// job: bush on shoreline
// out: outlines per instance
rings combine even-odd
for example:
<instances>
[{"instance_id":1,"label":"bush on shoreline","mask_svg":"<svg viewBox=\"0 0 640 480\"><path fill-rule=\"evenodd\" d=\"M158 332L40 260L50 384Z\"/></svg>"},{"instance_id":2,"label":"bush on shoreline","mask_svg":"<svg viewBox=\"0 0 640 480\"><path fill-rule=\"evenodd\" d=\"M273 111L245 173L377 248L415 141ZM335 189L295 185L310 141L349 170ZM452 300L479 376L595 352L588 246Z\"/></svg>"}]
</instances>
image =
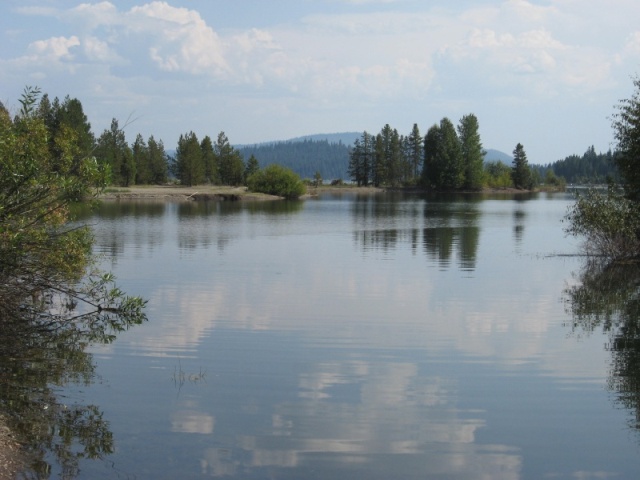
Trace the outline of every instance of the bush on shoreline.
<instances>
[{"instance_id":1,"label":"bush on shoreline","mask_svg":"<svg viewBox=\"0 0 640 480\"><path fill-rule=\"evenodd\" d=\"M303 195L306 191L306 187L300 177L291 170L276 164L272 164L252 174L247 180L247 185L250 191L255 192L279 196L288 199L296 199Z\"/></svg>"}]
</instances>

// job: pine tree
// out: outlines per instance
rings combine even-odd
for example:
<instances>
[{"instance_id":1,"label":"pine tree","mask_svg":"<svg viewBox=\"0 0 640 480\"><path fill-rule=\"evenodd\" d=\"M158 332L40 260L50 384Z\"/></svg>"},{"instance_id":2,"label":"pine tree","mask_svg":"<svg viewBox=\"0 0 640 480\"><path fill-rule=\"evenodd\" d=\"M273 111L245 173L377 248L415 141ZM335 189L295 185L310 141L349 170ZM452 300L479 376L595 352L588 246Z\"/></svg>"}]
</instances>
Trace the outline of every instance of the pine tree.
<instances>
[{"instance_id":1,"label":"pine tree","mask_svg":"<svg viewBox=\"0 0 640 480\"><path fill-rule=\"evenodd\" d=\"M366 187L370 185L372 176L372 171L375 161L375 139L372 135L365 131L362 136L361 140L362 148L362 156L361 160L362 164L362 185Z\"/></svg>"},{"instance_id":2,"label":"pine tree","mask_svg":"<svg viewBox=\"0 0 640 480\"><path fill-rule=\"evenodd\" d=\"M378 187L382 185L386 182L387 178L385 155L384 143L382 135L380 133L376 135L374 145L374 153L372 169L372 182L375 187Z\"/></svg>"},{"instance_id":3,"label":"pine tree","mask_svg":"<svg viewBox=\"0 0 640 480\"><path fill-rule=\"evenodd\" d=\"M151 173L151 183L156 184L161 184L166 183L168 176L168 161L162 140L156 141L153 135L149 137L148 142L149 162Z\"/></svg>"},{"instance_id":4,"label":"pine tree","mask_svg":"<svg viewBox=\"0 0 640 480\"><path fill-rule=\"evenodd\" d=\"M91 126L84 112L80 101L67 96L61 105L57 97L51 103L47 94L44 94L39 103L37 111L39 118L43 119L48 132L48 143L51 154L55 162L59 164L59 169L63 170L69 167L77 175L79 167L83 160L93 155L93 150L95 146L95 138L91 130ZM65 150L70 141L73 146L72 151ZM71 162L67 165L62 165L61 162Z\"/></svg>"},{"instance_id":5,"label":"pine tree","mask_svg":"<svg viewBox=\"0 0 640 480\"><path fill-rule=\"evenodd\" d=\"M440 139L440 125L434 124L428 131L425 137L423 145L424 151L422 174L422 185L427 188L432 188L438 186L440 179L440 166L437 161Z\"/></svg>"},{"instance_id":6,"label":"pine tree","mask_svg":"<svg viewBox=\"0 0 640 480\"><path fill-rule=\"evenodd\" d=\"M260 170L259 162L256 157L252 154L247 162L245 169L244 176L244 183L246 184L249 177Z\"/></svg>"},{"instance_id":7,"label":"pine tree","mask_svg":"<svg viewBox=\"0 0 640 480\"><path fill-rule=\"evenodd\" d=\"M440 176L438 188L449 189L458 189L462 187L464 182L464 168L462 160L462 148L453 123L447 118L442 118L440 125L440 139L436 162L439 164Z\"/></svg>"},{"instance_id":8,"label":"pine tree","mask_svg":"<svg viewBox=\"0 0 640 480\"><path fill-rule=\"evenodd\" d=\"M422 138L417 124L414 124L411 132L407 139L407 151L408 161L411 168L411 182L416 182L420 174L421 167L423 156L423 138Z\"/></svg>"},{"instance_id":9,"label":"pine tree","mask_svg":"<svg viewBox=\"0 0 640 480\"><path fill-rule=\"evenodd\" d=\"M235 150L224 132L220 132L218 136L216 144L214 147L218 162L219 176L220 180L223 185L239 185L243 183L245 166L242 157L239 152Z\"/></svg>"},{"instance_id":10,"label":"pine tree","mask_svg":"<svg viewBox=\"0 0 640 480\"><path fill-rule=\"evenodd\" d=\"M136 167L136 171L135 184L147 184L151 183L151 173L149 152L148 147L141 134L138 134L132 148L133 157Z\"/></svg>"},{"instance_id":11,"label":"pine tree","mask_svg":"<svg viewBox=\"0 0 640 480\"><path fill-rule=\"evenodd\" d=\"M475 115L470 114L463 117L460 122L458 129L462 152L462 158L464 169L464 181L463 188L471 190L477 190L482 189L484 152L480 138L478 121Z\"/></svg>"},{"instance_id":12,"label":"pine tree","mask_svg":"<svg viewBox=\"0 0 640 480\"><path fill-rule=\"evenodd\" d=\"M348 174L351 180L359 187L363 185L364 172L363 171L363 146L360 139L356 139L353 146L350 151L349 155L349 159Z\"/></svg>"},{"instance_id":13,"label":"pine tree","mask_svg":"<svg viewBox=\"0 0 640 480\"><path fill-rule=\"evenodd\" d=\"M119 128L118 121L114 118L112 120L110 129L106 129L98 140L95 155L99 163L104 165L108 165L111 171L111 182L116 185L127 186L135 182L136 167L134 161L132 152L126 141L124 132Z\"/></svg>"},{"instance_id":14,"label":"pine tree","mask_svg":"<svg viewBox=\"0 0 640 480\"><path fill-rule=\"evenodd\" d=\"M532 179L525 151L522 145L519 142L513 152L512 180L515 188L522 189L532 189Z\"/></svg>"},{"instance_id":15,"label":"pine tree","mask_svg":"<svg viewBox=\"0 0 640 480\"><path fill-rule=\"evenodd\" d=\"M219 176L218 159L211 139L208 135L205 136L200 145L203 159L205 174L205 181L215 185L219 183Z\"/></svg>"},{"instance_id":16,"label":"pine tree","mask_svg":"<svg viewBox=\"0 0 640 480\"><path fill-rule=\"evenodd\" d=\"M188 186L197 185L203 183L205 179L205 169L200 144L194 131L179 137L176 153L176 158L177 176L181 183Z\"/></svg>"}]
</instances>

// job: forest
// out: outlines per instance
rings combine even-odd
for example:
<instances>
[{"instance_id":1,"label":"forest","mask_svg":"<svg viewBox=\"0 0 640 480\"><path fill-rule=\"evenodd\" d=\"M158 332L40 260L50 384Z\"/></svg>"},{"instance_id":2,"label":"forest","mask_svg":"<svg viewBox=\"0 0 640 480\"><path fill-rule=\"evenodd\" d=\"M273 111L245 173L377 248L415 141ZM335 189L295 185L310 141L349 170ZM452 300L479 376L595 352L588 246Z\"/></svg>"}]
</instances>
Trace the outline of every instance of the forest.
<instances>
[{"instance_id":1,"label":"forest","mask_svg":"<svg viewBox=\"0 0 640 480\"><path fill-rule=\"evenodd\" d=\"M620 176L615 163L614 155L611 150L604 153L596 153L594 147L590 146L582 156L572 155L565 158L544 166L535 166L542 172L542 179L547 170L553 171L556 176L564 178L567 183L574 184L604 184L611 180L619 183Z\"/></svg>"},{"instance_id":2,"label":"forest","mask_svg":"<svg viewBox=\"0 0 640 480\"><path fill-rule=\"evenodd\" d=\"M487 161L480 137L478 120L474 114L465 115L456 127L447 117L431 126L423 137L416 123L406 136L387 124L376 135L365 132L350 145L325 139L305 138L289 141L235 147L223 131L213 138L208 135L200 139L191 131L180 135L175 148L168 153L163 142L152 135L146 139L139 133L130 144L116 118L96 139L79 100L68 96L61 101L57 98L52 100L44 93L37 106L37 114L45 121L52 155L58 155L65 138L74 138L76 158L94 156L98 163L108 168L111 185L124 186L178 182L185 185L209 184L216 185L245 185L248 177L262 168L274 164L288 168L304 179L347 181L362 186L417 187L450 190L477 190L483 188L532 188L537 185L592 184L619 180L613 152L597 153L592 145L582 156L573 155L546 165L528 165L523 145L517 144L513 152L513 162Z\"/></svg>"}]
</instances>

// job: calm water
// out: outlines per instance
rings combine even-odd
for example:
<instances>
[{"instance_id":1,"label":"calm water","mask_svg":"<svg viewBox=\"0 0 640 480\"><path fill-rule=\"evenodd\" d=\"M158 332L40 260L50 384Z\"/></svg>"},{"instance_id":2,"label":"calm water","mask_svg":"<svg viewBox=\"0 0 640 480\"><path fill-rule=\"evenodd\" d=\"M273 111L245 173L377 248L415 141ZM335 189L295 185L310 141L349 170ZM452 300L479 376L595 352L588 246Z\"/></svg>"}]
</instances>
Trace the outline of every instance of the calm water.
<instances>
[{"instance_id":1,"label":"calm water","mask_svg":"<svg viewBox=\"0 0 640 480\"><path fill-rule=\"evenodd\" d=\"M105 267L116 274L124 291L148 298L148 323L123 333L111 345L90 347L96 369L91 384L69 384L56 390L68 404L95 405L105 421L111 443L102 459L80 461L80 478L192 479L214 477L250 479L444 479L639 478L640 456L633 403L623 403L611 379L615 364L609 332L577 325L565 292L577 283L583 259L574 256L578 242L563 235L561 220L573 198L570 194L540 194L522 198L461 196L431 197L388 195L329 195L299 203L106 203L92 218Z\"/></svg>"}]
</instances>

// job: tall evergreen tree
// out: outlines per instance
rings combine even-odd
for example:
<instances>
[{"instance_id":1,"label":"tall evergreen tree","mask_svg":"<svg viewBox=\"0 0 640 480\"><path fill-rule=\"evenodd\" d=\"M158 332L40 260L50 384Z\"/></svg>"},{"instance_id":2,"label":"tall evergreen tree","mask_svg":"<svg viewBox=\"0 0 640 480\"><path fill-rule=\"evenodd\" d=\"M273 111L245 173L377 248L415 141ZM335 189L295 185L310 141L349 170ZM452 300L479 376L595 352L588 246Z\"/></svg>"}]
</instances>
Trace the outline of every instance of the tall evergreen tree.
<instances>
[{"instance_id":1,"label":"tall evergreen tree","mask_svg":"<svg viewBox=\"0 0 640 480\"><path fill-rule=\"evenodd\" d=\"M162 140L156 141L153 135L149 137L148 142L149 164L151 172L151 183L156 184L162 184L166 182L168 177L168 161Z\"/></svg>"},{"instance_id":2,"label":"tall evergreen tree","mask_svg":"<svg viewBox=\"0 0 640 480\"><path fill-rule=\"evenodd\" d=\"M374 160L372 168L372 182L375 187L379 187L385 183L387 178L386 167L384 141L382 136L380 133L375 136L374 151Z\"/></svg>"},{"instance_id":3,"label":"tall evergreen tree","mask_svg":"<svg viewBox=\"0 0 640 480\"><path fill-rule=\"evenodd\" d=\"M449 189L458 189L462 187L464 182L464 167L462 159L462 149L453 123L447 118L442 118L440 125L440 137L439 148L437 154L437 162L440 166L440 176L438 188Z\"/></svg>"},{"instance_id":4,"label":"tall evergreen tree","mask_svg":"<svg viewBox=\"0 0 640 480\"><path fill-rule=\"evenodd\" d=\"M477 190L482 189L484 152L480 138L478 120L474 114L464 115L461 120L458 129L462 153L462 159L464 170L464 179L463 188L471 190Z\"/></svg>"},{"instance_id":5,"label":"tall evergreen tree","mask_svg":"<svg viewBox=\"0 0 640 480\"><path fill-rule=\"evenodd\" d=\"M59 109L59 103L55 109L49 98L48 94L44 93L42 96L39 103L37 112L37 116L43 120L47 129L48 133L48 138L50 142L52 138L55 131L56 123L57 112Z\"/></svg>"},{"instance_id":6,"label":"tall evergreen tree","mask_svg":"<svg viewBox=\"0 0 640 480\"><path fill-rule=\"evenodd\" d=\"M89 157L95 145L95 138L91 130L91 126L84 112L80 100L67 96L61 104L56 121L60 125L66 125L74 131L77 139L77 143L79 147L79 155L83 158Z\"/></svg>"},{"instance_id":7,"label":"tall evergreen tree","mask_svg":"<svg viewBox=\"0 0 640 480\"><path fill-rule=\"evenodd\" d=\"M421 135L417 124L414 123L412 130L407 139L407 153L409 165L411 166L411 183L416 182L420 175L421 167L423 156L423 139Z\"/></svg>"},{"instance_id":8,"label":"tall evergreen tree","mask_svg":"<svg viewBox=\"0 0 640 480\"><path fill-rule=\"evenodd\" d=\"M215 185L219 183L218 159L216 154L214 148L211 138L207 135L205 136L200 145L204 164L205 174L205 181Z\"/></svg>"},{"instance_id":9,"label":"tall evergreen tree","mask_svg":"<svg viewBox=\"0 0 640 480\"><path fill-rule=\"evenodd\" d=\"M177 176L181 183L188 186L202 184L205 179L205 169L200 144L194 131L179 137L176 153L176 162Z\"/></svg>"},{"instance_id":10,"label":"tall evergreen tree","mask_svg":"<svg viewBox=\"0 0 640 480\"><path fill-rule=\"evenodd\" d=\"M383 157L381 161L383 167L384 175L381 179L381 184L388 184L393 185L396 181L399 166L396 161L396 158L394 154L394 149L395 145L392 144L394 132L390 125L386 124L381 130L379 134L382 143L381 148L381 154Z\"/></svg>"},{"instance_id":11,"label":"tall evergreen tree","mask_svg":"<svg viewBox=\"0 0 640 480\"><path fill-rule=\"evenodd\" d=\"M136 167L131 149L127 144L124 132L119 128L118 121L114 118L112 120L110 129L106 129L98 140L95 155L99 163L108 166L111 172L111 182L116 185L129 186L135 182Z\"/></svg>"},{"instance_id":12,"label":"tall evergreen tree","mask_svg":"<svg viewBox=\"0 0 640 480\"><path fill-rule=\"evenodd\" d=\"M57 169L64 170L69 168L77 175L79 167L83 160L93 155L93 150L95 146L95 138L91 130L91 126L84 112L80 101L66 96L62 105L56 97L51 103L48 96L44 93L37 108L37 115L43 119L48 132L48 142L50 151L54 160L58 165ZM68 145L72 145L72 150L67 149Z\"/></svg>"},{"instance_id":13,"label":"tall evergreen tree","mask_svg":"<svg viewBox=\"0 0 640 480\"><path fill-rule=\"evenodd\" d=\"M348 173L352 181L356 182L357 186L368 186L371 181L372 169L374 162L375 152L374 137L365 131L360 138L355 141L349 155L349 162Z\"/></svg>"},{"instance_id":14,"label":"tall evergreen tree","mask_svg":"<svg viewBox=\"0 0 640 480\"><path fill-rule=\"evenodd\" d=\"M523 146L519 142L513 152L512 180L515 188L522 189L532 189L532 180L526 154Z\"/></svg>"},{"instance_id":15,"label":"tall evergreen tree","mask_svg":"<svg viewBox=\"0 0 640 480\"><path fill-rule=\"evenodd\" d=\"M260 170L259 162L256 157L252 154L246 164L244 175L244 183L247 184L247 179Z\"/></svg>"},{"instance_id":16,"label":"tall evergreen tree","mask_svg":"<svg viewBox=\"0 0 640 480\"><path fill-rule=\"evenodd\" d=\"M224 185L241 185L243 182L245 166L242 157L238 151L230 144L229 140L224 132L220 132L215 147L215 151L218 161L220 182Z\"/></svg>"},{"instance_id":17,"label":"tall evergreen tree","mask_svg":"<svg viewBox=\"0 0 640 480\"><path fill-rule=\"evenodd\" d=\"M423 186L430 188L435 187L439 184L440 174L440 165L437 161L440 141L440 127L438 124L434 124L428 131L425 137L423 145L424 151L422 174L422 180Z\"/></svg>"},{"instance_id":18,"label":"tall evergreen tree","mask_svg":"<svg viewBox=\"0 0 640 480\"><path fill-rule=\"evenodd\" d=\"M362 153L361 163L362 169L362 185L366 187L370 185L372 176L372 171L375 161L375 137L367 132L365 131L361 137Z\"/></svg>"},{"instance_id":19,"label":"tall evergreen tree","mask_svg":"<svg viewBox=\"0 0 640 480\"><path fill-rule=\"evenodd\" d=\"M141 134L138 134L132 148L133 157L136 167L136 171L135 184L149 184L151 181L151 174L149 152L147 145Z\"/></svg>"},{"instance_id":20,"label":"tall evergreen tree","mask_svg":"<svg viewBox=\"0 0 640 480\"><path fill-rule=\"evenodd\" d=\"M397 187L403 183L405 169L404 166L404 154L402 140L397 129L393 129L388 150L387 168L388 176L387 183L393 187Z\"/></svg>"},{"instance_id":21,"label":"tall evergreen tree","mask_svg":"<svg viewBox=\"0 0 640 480\"><path fill-rule=\"evenodd\" d=\"M354 146L350 149L349 158L348 174L351 180L356 183L358 187L362 186L364 182L363 180L364 176L363 167L363 160L362 162L363 154L363 147L360 139L358 137L354 142Z\"/></svg>"},{"instance_id":22,"label":"tall evergreen tree","mask_svg":"<svg viewBox=\"0 0 640 480\"><path fill-rule=\"evenodd\" d=\"M423 170L423 181L427 187L450 190L462 188L464 181L464 169L461 145L453 123L446 117L441 120L440 125L435 125L428 131L424 144L425 152Z\"/></svg>"}]
</instances>

